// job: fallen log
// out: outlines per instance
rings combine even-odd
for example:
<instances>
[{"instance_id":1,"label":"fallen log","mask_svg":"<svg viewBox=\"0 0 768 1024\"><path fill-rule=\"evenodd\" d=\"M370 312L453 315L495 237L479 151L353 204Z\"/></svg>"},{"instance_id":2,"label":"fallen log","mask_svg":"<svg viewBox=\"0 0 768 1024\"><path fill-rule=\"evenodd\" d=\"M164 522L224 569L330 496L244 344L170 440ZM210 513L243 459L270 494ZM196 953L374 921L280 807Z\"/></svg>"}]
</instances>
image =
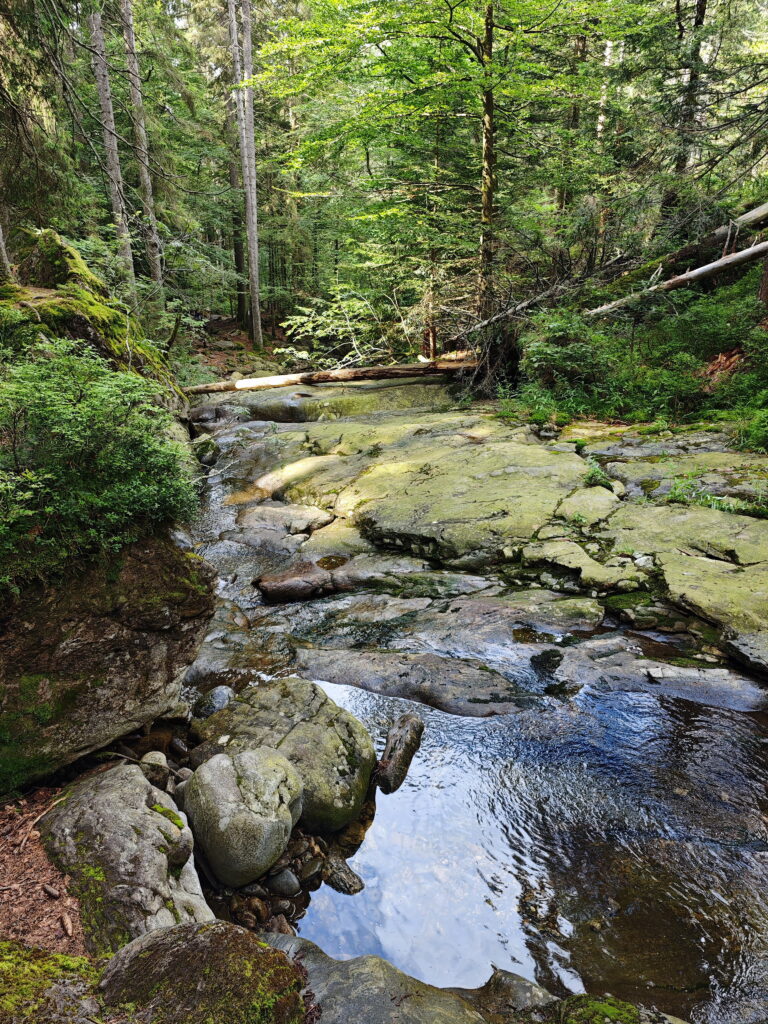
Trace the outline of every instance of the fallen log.
<instances>
[{"instance_id":1,"label":"fallen log","mask_svg":"<svg viewBox=\"0 0 768 1024\"><path fill-rule=\"evenodd\" d=\"M401 786L405 779L412 760L419 748L425 724L416 714L406 713L399 718L389 731L384 752L375 772L375 782L384 794L394 793Z\"/></svg>"},{"instance_id":2,"label":"fallen log","mask_svg":"<svg viewBox=\"0 0 768 1024\"><path fill-rule=\"evenodd\" d=\"M227 392L234 392L242 390L263 390L298 385L309 385L327 383L341 383L363 380L378 380L417 377L443 374L475 369L477 365L476 361L439 360L434 362L367 367L355 367L332 370L305 372L258 378L246 378L236 381L230 380L192 386L183 389L187 395Z\"/></svg>"},{"instance_id":3,"label":"fallen log","mask_svg":"<svg viewBox=\"0 0 768 1024\"><path fill-rule=\"evenodd\" d=\"M715 276L724 271L768 255L768 240L739 252L734 253L695 269L598 307L584 312L583 316L603 316L633 303L650 294L675 290Z\"/></svg>"}]
</instances>

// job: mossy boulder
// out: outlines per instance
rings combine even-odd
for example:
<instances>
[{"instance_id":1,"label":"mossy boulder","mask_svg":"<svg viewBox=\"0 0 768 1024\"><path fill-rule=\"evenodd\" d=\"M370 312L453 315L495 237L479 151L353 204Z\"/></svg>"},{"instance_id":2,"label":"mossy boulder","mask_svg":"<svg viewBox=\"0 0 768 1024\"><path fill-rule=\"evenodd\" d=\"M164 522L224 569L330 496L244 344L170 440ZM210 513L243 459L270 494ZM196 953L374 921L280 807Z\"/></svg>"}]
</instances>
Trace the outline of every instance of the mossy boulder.
<instances>
[{"instance_id":1,"label":"mossy boulder","mask_svg":"<svg viewBox=\"0 0 768 1024\"><path fill-rule=\"evenodd\" d=\"M89 345L121 370L132 370L158 381L163 391L177 393L178 389L160 351L147 339L124 305L110 298L105 283L91 271L77 251L51 229L30 233L18 267L19 286L5 287L0 294L0 337L12 350L21 351L40 340L40 336L64 338Z\"/></svg>"},{"instance_id":2,"label":"mossy boulder","mask_svg":"<svg viewBox=\"0 0 768 1024\"><path fill-rule=\"evenodd\" d=\"M609 996L597 997L586 995L579 995L568 998L557 1004L546 1018L547 1024L602 1024L663 1024L671 1019L660 1013L642 1009Z\"/></svg>"},{"instance_id":3,"label":"mossy boulder","mask_svg":"<svg viewBox=\"0 0 768 1024\"><path fill-rule=\"evenodd\" d=\"M328 832L336 831L360 815L376 759L372 740L364 726L351 714L338 706L315 684L304 679L288 678L247 688L224 709L195 724L197 733L204 744L199 755L203 760L222 752L230 754L265 747L277 751L294 766L304 786L302 821L309 829Z\"/></svg>"},{"instance_id":4,"label":"mossy boulder","mask_svg":"<svg viewBox=\"0 0 768 1024\"><path fill-rule=\"evenodd\" d=\"M169 796L151 785L137 765L124 764L85 778L67 790L63 801L52 808L39 825L46 850L60 870L71 877L73 888L79 899L85 937L90 952L99 955L116 951L137 936L179 923L213 921L213 915L205 902L193 861L193 837L184 816Z\"/></svg>"},{"instance_id":5,"label":"mossy boulder","mask_svg":"<svg viewBox=\"0 0 768 1024\"><path fill-rule=\"evenodd\" d=\"M201 559L160 538L129 545L122 554L69 577L54 587L28 589L19 600L0 611L0 794L55 770L172 710L179 703L181 691L180 675L193 659L213 610L211 570Z\"/></svg>"},{"instance_id":6,"label":"mossy boulder","mask_svg":"<svg viewBox=\"0 0 768 1024\"><path fill-rule=\"evenodd\" d=\"M305 1006L302 998L303 974L282 952L272 949L247 930L225 922L200 925L185 924L146 935L130 943L113 958L105 971L101 986L105 1003L116 1008L129 1004L138 1020L159 1024L302 1024L305 1018Z\"/></svg>"}]
</instances>

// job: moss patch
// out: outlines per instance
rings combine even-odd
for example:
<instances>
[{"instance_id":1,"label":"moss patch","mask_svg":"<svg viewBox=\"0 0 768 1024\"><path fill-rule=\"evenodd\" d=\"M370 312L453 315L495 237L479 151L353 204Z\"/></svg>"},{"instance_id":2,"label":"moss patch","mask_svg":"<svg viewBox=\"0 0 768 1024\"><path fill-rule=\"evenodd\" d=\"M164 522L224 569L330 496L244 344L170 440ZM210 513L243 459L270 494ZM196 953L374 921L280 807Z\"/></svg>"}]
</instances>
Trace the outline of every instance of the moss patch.
<instances>
[{"instance_id":1,"label":"moss patch","mask_svg":"<svg viewBox=\"0 0 768 1024\"><path fill-rule=\"evenodd\" d=\"M39 1021L47 1002L46 992L53 983L71 982L79 983L84 992L94 989L98 978L98 972L86 958L47 953L43 950L27 948L15 943L2 941L0 945L0 1024L13 1024L24 1021Z\"/></svg>"}]
</instances>

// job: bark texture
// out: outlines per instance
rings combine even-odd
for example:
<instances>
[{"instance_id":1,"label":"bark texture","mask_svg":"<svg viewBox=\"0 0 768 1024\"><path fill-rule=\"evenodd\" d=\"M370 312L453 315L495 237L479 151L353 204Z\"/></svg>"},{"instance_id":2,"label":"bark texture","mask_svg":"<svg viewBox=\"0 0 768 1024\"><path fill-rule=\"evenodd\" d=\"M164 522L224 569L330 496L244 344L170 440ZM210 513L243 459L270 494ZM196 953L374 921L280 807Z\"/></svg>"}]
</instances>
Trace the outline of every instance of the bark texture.
<instances>
[{"instance_id":1,"label":"bark texture","mask_svg":"<svg viewBox=\"0 0 768 1024\"><path fill-rule=\"evenodd\" d=\"M99 98L110 198L114 223L121 259L124 266L129 292L134 306L136 297L132 247L129 229L124 187L119 156L110 81L101 12L95 11L88 16L88 24L91 38L92 54L92 64Z\"/></svg>"}]
</instances>

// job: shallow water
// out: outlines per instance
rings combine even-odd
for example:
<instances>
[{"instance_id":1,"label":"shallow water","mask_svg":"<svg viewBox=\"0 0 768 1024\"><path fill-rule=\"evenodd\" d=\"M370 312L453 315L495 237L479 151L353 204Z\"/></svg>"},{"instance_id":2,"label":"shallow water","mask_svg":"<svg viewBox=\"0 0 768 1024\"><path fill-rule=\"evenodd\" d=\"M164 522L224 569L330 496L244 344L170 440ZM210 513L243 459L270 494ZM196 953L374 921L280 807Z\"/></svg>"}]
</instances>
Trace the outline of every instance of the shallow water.
<instances>
[{"instance_id":1,"label":"shallow water","mask_svg":"<svg viewBox=\"0 0 768 1024\"><path fill-rule=\"evenodd\" d=\"M300 931L336 958L378 953L414 976L438 985L475 986L487 980L491 962L561 991L604 991L692 1019L697 1024L756 1024L768 1019L768 839L765 816L768 745L765 719L639 693L581 693L575 701L494 719L461 718L348 687L323 684L329 695L364 721L381 742L391 722L405 710L416 710L427 721L424 742L403 788L389 798L379 794L375 821L352 864L366 882L365 892L350 898L324 887L315 894Z\"/></svg>"}]
</instances>

